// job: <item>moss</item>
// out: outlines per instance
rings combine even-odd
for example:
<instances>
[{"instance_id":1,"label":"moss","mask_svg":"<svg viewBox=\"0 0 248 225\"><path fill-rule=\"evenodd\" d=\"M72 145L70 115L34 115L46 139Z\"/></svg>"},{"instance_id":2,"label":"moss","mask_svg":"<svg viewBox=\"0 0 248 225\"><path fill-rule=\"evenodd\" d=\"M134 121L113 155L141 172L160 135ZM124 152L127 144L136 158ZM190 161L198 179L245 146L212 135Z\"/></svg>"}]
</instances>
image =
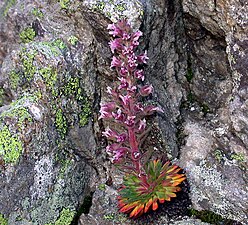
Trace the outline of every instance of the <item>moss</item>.
<instances>
[{"instance_id":1,"label":"moss","mask_svg":"<svg viewBox=\"0 0 248 225\"><path fill-rule=\"evenodd\" d=\"M55 40L52 44L57 47L61 50L62 50L66 49L66 45L63 41L63 40L59 38Z\"/></svg>"},{"instance_id":2,"label":"moss","mask_svg":"<svg viewBox=\"0 0 248 225\"><path fill-rule=\"evenodd\" d=\"M0 224L3 225L8 225L8 220L5 218L4 217L1 213L0 215Z\"/></svg>"},{"instance_id":3,"label":"moss","mask_svg":"<svg viewBox=\"0 0 248 225\"><path fill-rule=\"evenodd\" d=\"M16 163L20 156L23 150L22 143L18 138L18 137L10 132L8 127L5 125L0 131L0 155L6 164L7 163Z\"/></svg>"},{"instance_id":4,"label":"moss","mask_svg":"<svg viewBox=\"0 0 248 225\"><path fill-rule=\"evenodd\" d=\"M220 149L216 149L214 152L214 156L216 160L220 162L223 158L223 153Z\"/></svg>"},{"instance_id":5,"label":"moss","mask_svg":"<svg viewBox=\"0 0 248 225\"><path fill-rule=\"evenodd\" d=\"M59 178L63 179L66 172L71 164L71 160L69 159L63 159L65 160L60 160L60 162L62 166L60 169L59 176Z\"/></svg>"},{"instance_id":6,"label":"moss","mask_svg":"<svg viewBox=\"0 0 248 225\"><path fill-rule=\"evenodd\" d=\"M189 215L198 218L196 219L200 219L202 222L206 222L212 224L218 225L222 224L222 223L224 220L221 216L216 214L213 212L205 210L203 211L198 211L194 209L190 209L189 211Z\"/></svg>"},{"instance_id":7,"label":"moss","mask_svg":"<svg viewBox=\"0 0 248 225\"><path fill-rule=\"evenodd\" d=\"M37 54L37 51L27 52L28 51L24 48L20 54L20 57L25 80L29 82L32 80L36 71L36 67L33 65L34 59Z\"/></svg>"},{"instance_id":8,"label":"moss","mask_svg":"<svg viewBox=\"0 0 248 225\"><path fill-rule=\"evenodd\" d=\"M6 3L6 7L5 5L3 15L6 16L7 15L10 8L16 4L16 0L7 0L5 1Z\"/></svg>"},{"instance_id":9,"label":"moss","mask_svg":"<svg viewBox=\"0 0 248 225\"><path fill-rule=\"evenodd\" d=\"M98 187L99 190L104 191L106 189L106 185L104 184L100 184Z\"/></svg>"},{"instance_id":10,"label":"moss","mask_svg":"<svg viewBox=\"0 0 248 225\"><path fill-rule=\"evenodd\" d=\"M12 70L9 75L10 85L13 89L17 89L20 79L20 77L18 73L16 71Z\"/></svg>"},{"instance_id":11,"label":"moss","mask_svg":"<svg viewBox=\"0 0 248 225\"><path fill-rule=\"evenodd\" d=\"M58 109L56 112L55 117L55 124L58 131L62 138L64 138L66 134L68 129L66 117L64 115L62 109Z\"/></svg>"},{"instance_id":12,"label":"moss","mask_svg":"<svg viewBox=\"0 0 248 225\"><path fill-rule=\"evenodd\" d=\"M7 118L12 120L15 121L15 125L16 125L19 131L21 131L25 125L24 123L25 121L30 122L32 122L33 121L31 116L28 111L28 109L23 106L23 104L27 99L30 101L34 101L34 98L30 97L23 97L10 105L11 107L9 110L5 111L1 114L1 118Z\"/></svg>"},{"instance_id":13,"label":"moss","mask_svg":"<svg viewBox=\"0 0 248 225\"><path fill-rule=\"evenodd\" d=\"M78 40L79 39L75 36L71 36L68 38L68 42L72 45L73 45L73 46L77 44Z\"/></svg>"},{"instance_id":14,"label":"moss","mask_svg":"<svg viewBox=\"0 0 248 225\"><path fill-rule=\"evenodd\" d=\"M39 71L39 73L45 81L47 86L51 90L52 94L52 95L56 97L58 95L58 91L54 88L57 80L57 71L54 69L49 67L47 68L41 68Z\"/></svg>"},{"instance_id":15,"label":"moss","mask_svg":"<svg viewBox=\"0 0 248 225\"><path fill-rule=\"evenodd\" d=\"M187 71L186 75L185 75L188 82L191 82L193 78L193 72L192 68L188 68Z\"/></svg>"},{"instance_id":16,"label":"moss","mask_svg":"<svg viewBox=\"0 0 248 225\"><path fill-rule=\"evenodd\" d=\"M61 9L67 9L69 6L70 0L59 0L60 5Z\"/></svg>"},{"instance_id":17,"label":"moss","mask_svg":"<svg viewBox=\"0 0 248 225\"><path fill-rule=\"evenodd\" d=\"M105 7L105 2L97 2L97 3L93 5L92 9L96 10L103 11Z\"/></svg>"},{"instance_id":18,"label":"moss","mask_svg":"<svg viewBox=\"0 0 248 225\"><path fill-rule=\"evenodd\" d=\"M232 160L235 160L240 162L244 162L245 160L245 158L243 154L241 153L235 153L230 156Z\"/></svg>"},{"instance_id":19,"label":"moss","mask_svg":"<svg viewBox=\"0 0 248 225\"><path fill-rule=\"evenodd\" d=\"M115 10L121 12L122 12L126 10L126 4L124 3L120 4L118 4L115 6Z\"/></svg>"},{"instance_id":20,"label":"moss","mask_svg":"<svg viewBox=\"0 0 248 225\"><path fill-rule=\"evenodd\" d=\"M81 127L86 125L86 123L87 125L91 114L91 105L87 98L85 98L84 103L82 107L81 111L79 115L79 124Z\"/></svg>"},{"instance_id":21,"label":"moss","mask_svg":"<svg viewBox=\"0 0 248 225\"><path fill-rule=\"evenodd\" d=\"M108 214L107 214L103 216L105 220L114 220L115 218L115 213L110 213Z\"/></svg>"},{"instance_id":22,"label":"moss","mask_svg":"<svg viewBox=\"0 0 248 225\"><path fill-rule=\"evenodd\" d=\"M43 12L39 9L37 8L33 8L32 13L33 15L39 18L43 18L44 16Z\"/></svg>"},{"instance_id":23,"label":"moss","mask_svg":"<svg viewBox=\"0 0 248 225\"><path fill-rule=\"evenodd\" d=\"M3 105L4 101L4 90L1 86L0 88L0 107Z\"/></svg>"},{"instance_id":24,"label":"moss","mask_svg":"<svg viewBox=\"0 0 248 225\"><path fill-rule=\"evenodd\" d=\"M22 42L24 43L28 43L34 40L34 39L36 35L36 34L33 28L31 27L27 27L29 28L24 29L20 34L19 36Z\"/></svg>"},{"instance_id":25,"label":"moss","mask_svg":"<svg viewBox=\"0 0 248 225\"><path fill-rule=\"evenodd\" d=\"M54 223L50 223L45 225L70 225L73 220L74 216L75 216L76 212L69 209L65 209L65 207L61 212L59 217L57 221Z\"/></svg>"}]
</instances>

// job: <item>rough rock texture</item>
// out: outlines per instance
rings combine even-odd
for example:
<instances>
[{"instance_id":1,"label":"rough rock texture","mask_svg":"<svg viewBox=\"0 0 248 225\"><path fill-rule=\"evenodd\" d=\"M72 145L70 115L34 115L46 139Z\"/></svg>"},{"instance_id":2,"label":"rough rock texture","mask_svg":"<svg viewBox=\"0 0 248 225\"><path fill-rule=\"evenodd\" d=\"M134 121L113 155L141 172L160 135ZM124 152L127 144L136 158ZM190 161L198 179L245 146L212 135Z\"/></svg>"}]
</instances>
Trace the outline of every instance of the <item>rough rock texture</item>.
<instances>
[{"instance_id":1,"label":"rough rock texture","mask_svg":"<svg viewBox=\"0 0 248 225\"><path fill-rule=\"evenodd\" d=\"M183 0L184 19L185 29L187 39L188 63L187 79L189 83L187 87L188 98L182 111L185 119L183 133L187 136L184 140L185 144L182 148L180 158L181 164L188 173L188 179L191 185L191 198L193 206L198 210L209 209L221 215L247 224L247 205L248 201L247 184L247 162L248 136L247 96L248 92L247 73L248 26L247 22L248 14L248 3L244 1L200 1Z\"/></svg>"},{"instance_id":2,"label":"rough rock texture","mask_svg":"<svg viewBox=\"0 0 248 225\"><path fill-rule=\"evenodd\" d=\"M248 7L246 1L222 0L213 1L193 0L149 0L145 1L131 0L126 1L70 0L48 1L34 0L1 0L0 5L0 222L8 220L10 225L22 225L69 224L75 218L73 223L77 224L78 213L85 205L84 199L94 192L91 209L85 209L79 221L79 225L94 224L207 224L187 217L187 210L192 202L192 208L200 210L210 210L227 218L247 224L247 179L248 117L247 113L248 103L247 54L248 40L247 35ZM145 148L153 151L156 156L162 155L178 163L186 170L189 186L185 181L183 188L177 199L161 207L157 212L149 214L139 220L132 221L117 212L116 201L117 190L121 183L121 175L110 164L105 153L106 140L101 136L101 132L107 124L98 119L99 103L107 101L106 86L113 84L115 73L109 68L111 55L108 45L109 36L106 30L107 24L123 16L127 16L135 29L140 28L144 35L140 42L140 51L148 50L149 64L145 69L147 81L155 86L155 92L150 100L163 107L164 113L149 119L153 129L144 144Z\"/></svg>"}]
</instances>

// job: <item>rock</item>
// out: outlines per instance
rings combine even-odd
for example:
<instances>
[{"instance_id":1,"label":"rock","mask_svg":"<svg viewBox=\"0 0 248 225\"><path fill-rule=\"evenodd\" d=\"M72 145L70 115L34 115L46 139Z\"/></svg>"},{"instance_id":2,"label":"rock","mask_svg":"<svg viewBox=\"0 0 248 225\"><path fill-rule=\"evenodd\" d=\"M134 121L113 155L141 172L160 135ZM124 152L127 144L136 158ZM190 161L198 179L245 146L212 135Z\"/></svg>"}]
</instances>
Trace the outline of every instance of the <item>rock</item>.
<instances>
[{"instance_id":1,"label":"rock","mask_svg":"<svg viewBox=\"0 0 248 225\"><path fill-rule=\"evenodd\" d=\"M0 2L0 164L0 223L19 225L37 224L41 225L78 223L81 225L94 224L206 224L194 218L188 218L187 210L190 206L198 210L210 210L226 218L247 224L247 165L248 131L247 98L248 94L247 63L247 5L246 1L222 0L218 1L186 0L162 1L158 0L98 1L93 0L69 1L12 0ZM106 141L101 134L106 124L98 120L100 103L108 100L105 90L107 85L112 85L114 73L109 67L112 54L109 49L108 43L110 39L106 28L109 23L114 22L122 16L127 16L135 30L141 28L143 34L138 51L148 50L149 64L145 67L146 81L154 86L154 95L149 101L159 105L165 112L149 118L152 130L143 147L154 152L154 157L165 156L185 169L187 180L182 186L183 190L174 201L167 203L157 211L134 221L117 212L116 203L117 190L122 182L122 175L111 165L105 153ZM93 196L92 205L85 208L86 198ZM78 218L81 211L84 213Z\"/></svg>"}]
</instances>

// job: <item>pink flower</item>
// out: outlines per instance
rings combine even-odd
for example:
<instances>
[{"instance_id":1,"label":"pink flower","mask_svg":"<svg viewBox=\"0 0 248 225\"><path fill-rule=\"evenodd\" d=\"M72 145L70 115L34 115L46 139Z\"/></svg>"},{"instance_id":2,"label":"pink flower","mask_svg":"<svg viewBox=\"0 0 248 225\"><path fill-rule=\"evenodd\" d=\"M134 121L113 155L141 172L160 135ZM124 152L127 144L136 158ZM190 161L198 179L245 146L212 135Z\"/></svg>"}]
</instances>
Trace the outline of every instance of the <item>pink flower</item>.
<instances>
[{"instance_id":1,"label":"pink flower","mask_svg":"<svg viewBox=\"0 0 248 225\"><path fill-rule=\"evenodd\" d=\"M107 28L107 29L112 31L108 31L110 32L108 33L114 37L119 36L119 38L122 34L122 31L114 24L109 24Z\"/></svg>"},{"instance_id":2,"label":"pink flower","mask_svg":"<svg viewBox=\"0 0 248 225\"><path fill-rule=\"evenodd\" d=\"M128 91L131 93L135 93L137 89L137 87L135 86L131 86L133 87L128 87L127 90Z\"/></svg>"},{"instance_id":3,"label":"pink flower","mask_svg":"<svg viewBox=\"0 0 248 225\"><path fill-rule=\"evenodd\" d=\"M122 67L121 66L120 73L123 77L126 77L127 73L128 75L128 70L126 68Z\"/></svg>"},{"instance_id":4,"label":"pink flower","mask_svg":"<svg viewBox=\"0 0 248 225\"><path fill-rule=\"evenodd\" d=\"M151 115L155 112L163 112L163 110L159 107L151 105L147 106L144 108L144 110L145 115Z\"/></svg>"},{"instance_id":5,"label":"pink flower","mask_svg":"<svg viewBox=\"0 0 248 225\"><path fill-rule=\"evenodd\" d=\"M116 113L114 112L112 112L112 115L117 122L123 122L125 118L124 114L122 113L121 109L118 109Z\"/></svg>"},{"instance_id":6,"label":"pink flower","mask_svg":"<svg viewBox=\"0 0 248 225\"><path fill-rule=\"evenodd\" d=\"M117 136L117 142L125 142L128 138L128 137L126 133L123 133Z\"/></svg>"},{"instance_id":7,"label":"pink flower","mask_svg":"<svg viewBox=\"0 0 248 225\"><path fill-rule=\"evenodd\" d=\"M147 56L147 51L144 51L146 52L142 54L137 57L138 62L141 63L145 63L146 64L148 59L149 59Z\"/></svg>"},{"instance_id":8,"label":"pink flower","mask_svg":"<svg viewBox=\"0 0 248 225\"><path fill-rule=\"evenodd\" d=\"M134 106L134 111L137 113L142 112L144 109L142 104L140 103L136 103Z\"/></svg>"},{"instance_id":9,"label":"pink flower","mask_svg":"<svg viewBox=\"0 0 248 225\"><path fill-rule=\"evenodd\" d=\"M144 71L142 70L136 70L134 73L134 75L136 78L141 80L144 81Z\"/></svg>"},{"instance_id":10,"label":"pink flower","mask_svg":"<svg viewBox=\"0 0 248 225\"><path fill-rule=\"evenodd\" d=\"M120 67L122 63L121 60L114 56L113 56L111 64L111 68L116 67Z\"/></svg>"},{"instance_id":11,"label":"pink flower","mask_svg":"<svg viewBox=\"0 0 248 225\"><path fill-rule=\"evenodd\" d=\"M115 151L117 149L122 145L118 143L119 144L115 143L112 143L114 144L109 145L106 147L106 151L108 154L112 154L114 150Z\"/></svg>"},{"instance_id":12,"label":"pink flower","mask_svg":"<svg viewBox=\"0 0 248 225\"><path fill-rule=\"evenodd\" d=\"M109 139L113 139L117 137L118 137L118 133L117 132L113 130L108 127L107 127L104 132L102 132L103 135Z\"/></svg>"},{"instance_id":13,"label":"pink flower","mask_svg":"<svg viewBox=\"0 0 248 225\"><path fill-rule=\"evenodd\" d=\"M112 111L116 108L116 104L113 102L108 102L110 103L102 104L101 103L101 108L99 112L100 112L101 115L100 115L99 119L106 118L106 119L108 118L112 118Z\"/></svg>"},{"instance_id":14,"label":"pink flower","mask_svg":"<svg viewBox=\"0 0 248 225\"><path fill-rule=\"evenodd\" d=\"M113 155L111 159L112 164L113 163L117 163L121 161L127 153L129 150L129 149L125 147L121 147L117 149L118 150L113 151Z\"/></svg>"},{"instance_id":15,"label":"pink flower","mask_svg":"<svg viewBox=\"0 0 248 225\"><path fill-rule=\"evenodd\" d=\"M129 85L126 79L122 77L121 78L117 78L121 81L121 83L118 88L118 89L122 89L125 88L126 89Z\"/></svg>"},{"instance_id":16,"label":"pink flower","mask_svg":"<svg viewBox=\"0 0 248 225\"><path fill-rule=\"evenodd\" d=\"M131 37L128 33L124 32L122 36L122 39L125 40L129 40Z\"/></svg>"},{"instance_id":17,"label":"pink flower","mask_svg":"<svg viewBox=\"0 0 248 225\"><path fill-rule=\"evenodd\" d=\"M114 39L114 40L109 42L109 44L112 52L113 54L115 50L121 50L123 47L121 43L119 37L118 39Z\"/></svg>"},{"instance_id":18,"label":"pink flower","mask_svg":"<svg viewBox=\"0 0 248 225\"><path fill-rule=\"evenodd\" d=\"M135 122L136 116L127 116L127 118L125 122L124 122L127 126L131 127L134 126Z\"/></svg>"},{"instance_id":19,"label":"pink flower","mask_svg":"<svg viewBox=\"0 0 248 225\"><path fill-rule=\"evenodd\" d=\"M140 120L139 123L137 131L139 132L143 132L145 130L146 126L146 120L144 119L142 120Z\"/></svg>"},{"instance_id":20,"label":"pink flower","mask_svg":"<svg viewBox=\"0 0 248 225\"><path fill-rule=\"evenodd\" d=\"M124 106L128 106L130 102L131 96L129 95L123 96L121 95L119 96L122 101L122 102Z\"/></svg>"},{"instance_id":21,"label":"pink flower","mask_svg":"<svg viewBox=\"0 0 248 225\"><path fill-rule=\"evenodd\" d=\"M144 97L147 96L152 93L153 89L152 85L143 85L145 86L141 87L139 91L140 95Z\"/></svg>"},{"instance_id":22,"label":"pink flower","mask_svg":"<svg viewBox=\"0 0 248 225\"><path fill-rule=\"evenodd\" d=\"M138 30L139 31L136 31L133 35L133 39L134 41L138 41L139 37L143 35L143 33L142 32Z\"/></svg>"}]
</instances>

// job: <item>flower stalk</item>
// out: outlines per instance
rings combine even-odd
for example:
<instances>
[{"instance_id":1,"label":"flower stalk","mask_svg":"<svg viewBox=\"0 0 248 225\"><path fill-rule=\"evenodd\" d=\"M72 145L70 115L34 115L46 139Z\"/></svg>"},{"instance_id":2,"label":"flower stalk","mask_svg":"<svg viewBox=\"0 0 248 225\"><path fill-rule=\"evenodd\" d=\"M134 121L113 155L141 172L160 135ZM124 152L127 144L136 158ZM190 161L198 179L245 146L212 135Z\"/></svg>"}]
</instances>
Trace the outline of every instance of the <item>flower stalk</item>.
<instances>
[{"instance_id":1,"label":"flower stalk","mask_svg":"<svg viewBox=\"0 0 248 225\"><path fill-rule=\"evenodd\" d=\"M171 197L175 197L175 193L181 189L177 187L185 178L185 174L177 174L181 169L176 166L170 166L169 162L165 164L160 160L152 161L146 164L142 163L142 158L146 153L140 150L141 141L147 134L150 129L147 125L145 117L156 112L163 112L159 107L152 105L142 105L140 98L148 96L153 93L153 87L148 84L142 85L145 79L142 65L148 62L147 52L137 55L135 51L139 44L139 39L142 35L141 31L132 32L130 24L124 19L114 24L110 24L107 29L114 38L109 44L111 50L114 55L111 62L111 68L115 69L117 75L115 83L113 87L107 87L107 92L111 100L107 103L101 104L100 115L99 119L110 120L119 125L120 129L118 131L111 128L107 127L103 134L108 140L109 144L106 149L111 161L127 173L124 177L123 187L119 190L120 195L118 199L120 211L126 213L130 213L130 217L136 217L144 213L148 212L151 207L155 211L158 206L158 201L162 204L165 200L169 201Z\"/></svg>"}]
</instances>

